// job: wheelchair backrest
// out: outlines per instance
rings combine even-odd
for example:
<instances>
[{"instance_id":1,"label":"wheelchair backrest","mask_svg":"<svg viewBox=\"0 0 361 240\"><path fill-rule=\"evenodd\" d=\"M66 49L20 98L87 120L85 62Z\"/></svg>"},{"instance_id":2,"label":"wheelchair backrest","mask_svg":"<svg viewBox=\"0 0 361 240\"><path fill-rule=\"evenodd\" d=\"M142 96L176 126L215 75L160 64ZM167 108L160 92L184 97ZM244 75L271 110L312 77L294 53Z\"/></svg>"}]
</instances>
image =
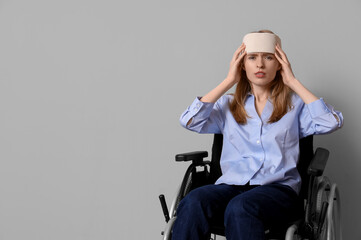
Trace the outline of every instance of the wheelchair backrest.
<instances>
[{"instance_id":1,"label":"wheelchair backrest","mask_svg":"<svg viewBox=\"0 0 361 240\"><path fill-rule=\"evenodd\" d=\"M300 192L300 196L305 199L307 198L307 191L308 187L309 177L307 173L307 169L312 159L314 154L313 147L313 134L304 138L300 139L299 145L300 149L300 154L298 163L297 168L301 176L302 182L301 190ZM209 177L211 182L214 183L222 174L220 166L220 159L222 150L223 140L223 134L214 134L210 167L210 173Z\"/></svg>"}]
</instances>

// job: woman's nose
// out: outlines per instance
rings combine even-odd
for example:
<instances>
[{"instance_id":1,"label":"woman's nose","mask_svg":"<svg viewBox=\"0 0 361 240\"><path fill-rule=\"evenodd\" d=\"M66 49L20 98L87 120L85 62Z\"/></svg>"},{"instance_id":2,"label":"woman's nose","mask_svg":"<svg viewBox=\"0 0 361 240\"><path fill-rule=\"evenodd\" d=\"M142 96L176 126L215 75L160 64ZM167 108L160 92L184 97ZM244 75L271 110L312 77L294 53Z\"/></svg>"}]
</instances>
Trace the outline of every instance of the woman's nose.
<instances>
[{"instance_id":1,"label":"woman's nose","mask_svg":"<svg viewBox=\"0 0 361 240\"><path fill-rule=\"evenodd\" d=\"M257 67L259 68L263 68L264 66L263 58L258 58L257 61Z\"/></svg>"}]
</instances>

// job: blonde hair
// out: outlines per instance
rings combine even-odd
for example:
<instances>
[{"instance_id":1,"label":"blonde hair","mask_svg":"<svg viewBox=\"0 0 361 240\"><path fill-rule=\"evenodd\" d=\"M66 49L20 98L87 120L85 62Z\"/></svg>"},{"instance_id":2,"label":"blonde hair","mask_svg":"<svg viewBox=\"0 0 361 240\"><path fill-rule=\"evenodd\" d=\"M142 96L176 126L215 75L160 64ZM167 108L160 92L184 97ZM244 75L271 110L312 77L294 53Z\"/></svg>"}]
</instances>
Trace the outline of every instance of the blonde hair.
<instances>
[{"instance_id":1,"label":"blonde hair","mask_svg":"<svg viewBox=\"0 0 361 240\"><path fill-rule=\"evenodd\" d=\"M272 123L276 122L282 118L290 109L292 104L291 97L292 92L290 88L283 83L283 80L279 69L276 74L275 79L270 83L269 87L271 91L271 96L270 98L273 104L273 111L267 123ZM247 118L250 118L245 109L244 105L248 95L252 91L251 86L247 77L246 72L243 68L243 62L240 68L241 74L240 80L237 85L233 100L229 104L230 110L233 116L238 123L243 124L247 124ZM275 34L269 30L261 30L255 32L260 33L270 33Z\"/></svg>"}]
</instances>

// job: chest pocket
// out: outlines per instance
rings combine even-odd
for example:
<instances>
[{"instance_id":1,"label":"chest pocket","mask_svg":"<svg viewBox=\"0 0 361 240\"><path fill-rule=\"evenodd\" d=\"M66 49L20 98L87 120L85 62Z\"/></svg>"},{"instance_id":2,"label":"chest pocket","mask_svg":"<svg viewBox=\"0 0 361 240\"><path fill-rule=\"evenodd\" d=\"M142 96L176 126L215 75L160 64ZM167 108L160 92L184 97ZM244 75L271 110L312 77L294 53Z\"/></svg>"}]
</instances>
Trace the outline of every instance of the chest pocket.
<instances>
[{"instance_id":1,"label":"chest pocket","mask_svg":"<svg viewBox=\"0 0 361 240\"><path fill-rule=\"evenodd\" d=\"M296 143L297 143L299 138L297 126L293 126L293 124L286 124L290 122L282 121L282 118L280 121L275 123L269 124L264 128L264 134L266 139L270 139L271 142L272 140L274 145L276 142L278 146L282 149L287 149L291 147Z\"/></svg>"}]
</instances>

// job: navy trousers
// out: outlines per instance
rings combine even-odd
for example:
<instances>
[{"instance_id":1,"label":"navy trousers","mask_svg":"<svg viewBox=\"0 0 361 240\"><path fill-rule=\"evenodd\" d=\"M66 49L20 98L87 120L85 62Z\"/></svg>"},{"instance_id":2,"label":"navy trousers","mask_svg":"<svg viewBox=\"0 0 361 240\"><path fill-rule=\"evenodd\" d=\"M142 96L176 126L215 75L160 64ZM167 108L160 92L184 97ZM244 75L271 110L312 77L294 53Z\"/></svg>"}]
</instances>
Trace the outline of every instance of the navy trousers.
<instances>
[{"instance_id":1,"label":"navy trousers","mask_svg":"<svg viewBox=\"0 0 361 240\"><path fill-rule=\"evenodd\" d=\"M272 226L281 226L299 218L302 213L302 204L298 196L294 190L288 186L277 184L271 184L259 186L239 186L220 184L222 185L208 185L195 189L188 194L180 203L177 210L177 217L173 227L172 240L188 240L209 239L210 233L210 225L219 223L219 221L223 222L225 227L225 232L227 240L260 240L265 239L265 230Z\"/></svg>"}]
</instances>

